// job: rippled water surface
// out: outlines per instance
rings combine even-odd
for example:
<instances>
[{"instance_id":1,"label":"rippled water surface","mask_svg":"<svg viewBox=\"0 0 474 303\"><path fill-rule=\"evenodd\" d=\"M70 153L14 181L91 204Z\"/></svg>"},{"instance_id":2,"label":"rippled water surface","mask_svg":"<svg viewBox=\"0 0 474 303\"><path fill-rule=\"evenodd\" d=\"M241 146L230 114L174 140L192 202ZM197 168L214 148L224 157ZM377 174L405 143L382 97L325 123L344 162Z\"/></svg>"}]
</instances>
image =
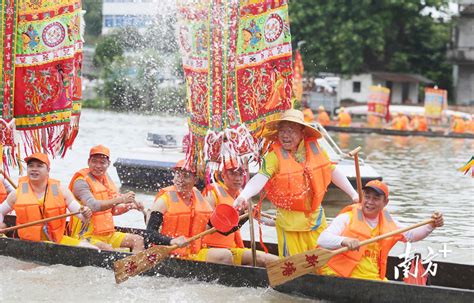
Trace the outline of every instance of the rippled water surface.
<instances>
[{"instance_id":1,"label":"rippled water surface","mask_svg":"<svg viewBox=\"0 0 474 303\"><path fill-rule=\"evenodd\" d=\"M389 208L402 223L411 224L424 220L436 209L445 213L446 226L434 232L425 242L435 244L447 243L450 248L464 251L472 264L474 244L474 180L457 171L474 153L474 140L414 137L401 137L354 134L332 134L343 150L350 150L360 145L363 149L363 156L384 178L391 190ZM121 285L115 285L112 271L91 267L77 268L60 265L40 266L0 256L0 302L50 301L137 302L220 302L224 300L231 302L292 302L297 300L269 289L233 288L210 284L166 278L137 277ZM67 184L75 171L85 166L90 147L97 144L103 144L111 148L112 163L118 157L130 154L132 148L142 147L148 131L179 135L186 134L185 119L181 117L159 116L146 116L85 109L82 114L80 132L72 150L68 152L65 159L53 160L51 176ZM139 213L130 212L117 218L116 224L143 227L143 218ZM153 199L153 193L140 193L139 198L149 206ZM120 182L112 166L109 173L115 181Z\"/></svg>"}]
</instances>

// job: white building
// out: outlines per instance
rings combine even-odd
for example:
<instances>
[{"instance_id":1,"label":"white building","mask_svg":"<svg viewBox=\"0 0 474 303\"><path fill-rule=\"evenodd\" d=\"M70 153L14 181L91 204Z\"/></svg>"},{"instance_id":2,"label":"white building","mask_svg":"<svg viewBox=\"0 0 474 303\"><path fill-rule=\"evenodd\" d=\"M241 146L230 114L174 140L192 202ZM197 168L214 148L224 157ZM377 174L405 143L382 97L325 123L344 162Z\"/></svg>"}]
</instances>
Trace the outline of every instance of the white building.
<instances>
[{"instance_id":1,"label":"white building","mask_svg":"<svg viewBox=\"0 0 474 303\"><path fill-rule=\"evenodd\" d=\"M173 1L167 0L104 0L103 4L102 19L103 24L102 29L102 34L106 34L112 30L119 28L130 27L134 27L143 30L152 24L159 15L169 14L175 6Z\"/></svg>"},{"instance_id":2,"label":"white building","mask_svg":"<svg viewBox=\"0 0 474 303\"><path fill-rule=\"evenodd\" d=\"M362 103L366 103L369 95L369 87L380 85L389 88L391 91L391 104L415 104L419 103L418 97L419 87L420 83L428 84L432 83L432 81L420 75L401 73L377 72L371 72L363 74L354 75L349 78L341 78L338 89L338 101L349 99Z\"/></svg>"},{"instance_id":3,"label":"white building","mask_svg":"<svg viewBox=\"0 0 474 303\"><path fill-rule=\"evenodd\" d=\"M453 63L453 81L456 104L463 105L474 105L474 4L470 1L461 1L460 3L461 7L460 16L456 19L452 37L452 48L448 52L448 57Z\"/></svg>"}]
</instances>

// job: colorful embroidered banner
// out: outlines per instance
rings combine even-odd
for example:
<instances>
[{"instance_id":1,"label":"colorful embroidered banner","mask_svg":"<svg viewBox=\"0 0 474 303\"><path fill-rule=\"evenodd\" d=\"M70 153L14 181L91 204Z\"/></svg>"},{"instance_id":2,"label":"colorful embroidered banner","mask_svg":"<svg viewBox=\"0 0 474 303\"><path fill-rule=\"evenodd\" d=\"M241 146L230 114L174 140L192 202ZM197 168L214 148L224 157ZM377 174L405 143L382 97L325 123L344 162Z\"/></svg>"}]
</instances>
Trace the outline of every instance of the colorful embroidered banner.
<instances>
[{"instance_id":1,"label":"colorful embroidered banner","mask_svg":"<svg viewBox=\"0 0 474 303\"><path fill-rule=\"evenodd\" d=\"M292 83L292 53L287 1L254 0L250 1L226 0L203 0L199 1L181 0L178 4L178 29L179 41L187 87L190 133L197 138L190 140L196 145L188 158L200 159L199 151L204 149L204 137L210 134L206 144L211 145L206 148L205 160L222 162L223 142L233 141L240 147L234 146L234 151L240 148L239 155L252 152L255 148L256 141L251 142L242 136L250 132L255 138L265 123L275 118L278 113L291 107Z\"/></svg>"},{"instance_id":2,"label":"colorful embroidered banner","mask_svg":"<svg viewBox=\"0 0 474 303\"><path fill-rule=\"evenodd\" d=\"M434 88L425 88L425 96L424 100L425 116L428 118L437 119L441 119L442 113L445 108L446 108L447 104L447 91L445 90Z\"/></svg>"},{"instance_id":3,"label":"colorful embroidered banner","mask_svg":"<svg viewBox=\"0 0 474 303\"><path fill-rule=\"evenodd\" d=\"M385 118L388 112L389 101L390 93L390 89L380 86L369 86L369 94L367 102L368 108L367 112L368 116L372 115L380 117Z\"/></svg>"},{"instance_id":4,"label":"colorful embroidered banner","mask_svg":"<svg viewBox=\"0 0 474 303\"><path fill-rule=\"evenodd\" d=\"M302 58L301 54L299 50L296 50L295 53L294 64L293 85L293 94L296 99L299 103L301 103L303 95L303 81L304 67Z\"/></svg>"},{"instance_id":5,"label":"colorful embroidered banner","mask_svg":"<svg viewBox=\"0 0 474 303\"><path fill-rule=\"evenodd\" d=\"M4 88L0 100L2 107L2 117L6 123L15 120L16 129L21 131L24 147L27 154L38 151L63 156L67 148L71 146L77 133L80 110L82 49L83 43L80 32L81 6L80 0L64 0L40 2L31 0L2 1L2 36L3 52L1 57L2 73L0 85Z\"/></svg>"}]
</instances>

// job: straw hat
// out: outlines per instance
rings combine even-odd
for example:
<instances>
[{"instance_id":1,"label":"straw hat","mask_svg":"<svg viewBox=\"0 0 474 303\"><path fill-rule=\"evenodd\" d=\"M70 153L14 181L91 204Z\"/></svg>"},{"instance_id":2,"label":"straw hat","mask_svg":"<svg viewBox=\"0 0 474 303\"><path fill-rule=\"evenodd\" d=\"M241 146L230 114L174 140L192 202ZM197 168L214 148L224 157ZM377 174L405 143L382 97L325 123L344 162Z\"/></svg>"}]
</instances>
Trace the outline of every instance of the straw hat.
<instances>
[{"instance_id":1,"label":"straw hat","mask_svg":"<svg viewBox=\"0 0 474 303\"><path fill-rule=\"evenodd\" d=\"M322 105L318 107L318 111L319 110L325 111L324 105L323 107Z\"/></svg>"},{"instance_id":2,"label":"straw hat","mask_svg":"<svg viewBox=\"0 0 474 303\"><path fill-rule=\"evenodd\" d=\"M315 128L308 123L304 122L304 116L302 112L298 110L293 109L289 109L284 112L279 118L266 124L265 127L266 132L262 135L266 138L273 141L277 139L278 127L280 122L286 121L296 123L301 125L305 127L304 129L304 133L306 137L312 137L321 138L321 133Z\"/></svg>"}]
</instances>

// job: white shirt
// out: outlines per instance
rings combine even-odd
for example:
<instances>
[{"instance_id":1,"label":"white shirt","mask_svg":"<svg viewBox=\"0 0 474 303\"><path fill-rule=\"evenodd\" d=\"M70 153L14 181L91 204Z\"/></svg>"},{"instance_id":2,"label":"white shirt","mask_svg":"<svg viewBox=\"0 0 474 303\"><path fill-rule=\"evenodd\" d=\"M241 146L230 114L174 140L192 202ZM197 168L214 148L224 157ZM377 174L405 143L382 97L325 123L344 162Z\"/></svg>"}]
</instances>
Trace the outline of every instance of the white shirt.
<instances>
[{"instance_id":1,"label":"white shirt","mask_svg":"<svg viewBox=\"0 0 474 303\"><path fill-rule=\"evenodd\" d=\"M341 236L343 232L350 223L350 217L349 213L343 213L345 214L338 215L328 227L327 229L323 231L318 239L318 245L324 248L332 250L337 249L342 247L341 243L347 237ZM431 224L427 224L403 233L404 239L401 241L406 242L414 242L419 241L427 237L434 229ZM369 219L364 216L364 220L371 228L375 228L378 223L378 217L374 219ZM396 220L392 218L394 222L399 229L405 227Z\"/></svg>"}]
</instances>

